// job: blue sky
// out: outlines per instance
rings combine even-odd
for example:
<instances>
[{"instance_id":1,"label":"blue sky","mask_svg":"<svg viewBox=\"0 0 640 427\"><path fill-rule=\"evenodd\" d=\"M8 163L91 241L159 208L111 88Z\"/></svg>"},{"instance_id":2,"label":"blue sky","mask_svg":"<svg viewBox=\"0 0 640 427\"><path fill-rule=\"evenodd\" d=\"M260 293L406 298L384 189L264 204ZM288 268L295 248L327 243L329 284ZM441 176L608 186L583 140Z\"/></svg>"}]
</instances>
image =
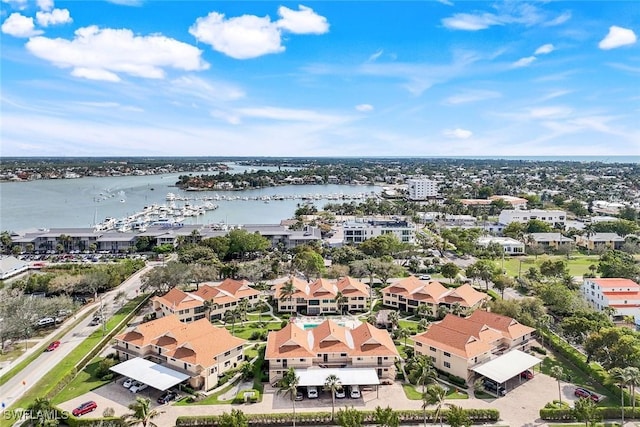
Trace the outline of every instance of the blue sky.
<instances>
[{"instance_id":1,"label":"blue sky","mask_svg":"<svg viewBox=\"0 0 640 427\"><path fill-rule=\"evenodd\" d=\"M105 1L1 0L1 156L11 156L206 155L271 156L423 156L640 155L640 2L636 1L330 1L288 2L152 1L120 0Z\"/></svg>"}]
</instances>

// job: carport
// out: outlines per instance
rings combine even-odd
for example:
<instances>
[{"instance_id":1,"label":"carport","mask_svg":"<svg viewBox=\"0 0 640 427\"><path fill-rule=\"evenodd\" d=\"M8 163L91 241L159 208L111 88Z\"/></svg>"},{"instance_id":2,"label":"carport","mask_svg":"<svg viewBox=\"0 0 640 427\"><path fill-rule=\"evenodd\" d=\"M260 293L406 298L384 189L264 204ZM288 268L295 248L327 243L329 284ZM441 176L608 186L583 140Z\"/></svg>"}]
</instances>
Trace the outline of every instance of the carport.
<instances>
[{"instance_id":1,"label":"carport","mask_svg":"<svg viewBox=\"0 0 640 427\"><path fill-rule=\"evenodd\" d=\"M377 394L380 381L377 375L376 369L372 368L312 368L308 369L295 369L295 373L299 378L298 386L311 386L324 387L326 379L331 375L335 375L340 381L341 385L346 386L359 385L357 386L370 385L375 385Z\"/></svg>"},{"instance_id":2,"label":"carport","mask_svg":"<svg viewBox=\"0 0 640 427\"><path fill-rule=\"evenodd\" d=\"M110 368L111 371L133 379L161 391L165 391L174 386L190 378L190 376L142 358L137 357L121 363Z\"/></svg>"},{"instance_id":3,"label":"carport","mask_svg":"<svg viewBox=\"0 0 640 427\"><path fill-rule=\"evenodd\" d=\"M541 363L542 360L519 350L513 350L508 353L472 369L475 372L483 376L492 380L500 385L504 384L508 380L533 367ZM505 391L507 391L505 385Z\"/></svg>"}]
</instances>

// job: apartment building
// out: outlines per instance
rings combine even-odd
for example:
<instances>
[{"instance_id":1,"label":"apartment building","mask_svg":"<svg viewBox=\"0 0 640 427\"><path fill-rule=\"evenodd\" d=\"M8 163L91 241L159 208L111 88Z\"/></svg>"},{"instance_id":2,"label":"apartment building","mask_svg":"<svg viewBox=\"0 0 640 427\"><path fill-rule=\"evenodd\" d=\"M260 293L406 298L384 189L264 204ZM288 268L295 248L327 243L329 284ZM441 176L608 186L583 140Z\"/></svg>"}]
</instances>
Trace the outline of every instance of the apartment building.
<instances>
[{"instance_id":1,"label":"apartment building","mask_svg":"<svg viewBox=\"0 0 640 427\"><path fill-rule=\"evenodd\" d=\"M581 292L585 300L596 310L602 311L607 307L615 309L615 316L619 318L627 316L633 316L636 320L637 324L640 320L640 285L630 279L618 278L585 278L581 288Z\"/></svg>"},{"instance_id":2,"label":"apartment building","mask_svg":"<svg viewBox=\"0 0 640 427\"><path fill-rule=\"evenodd\" d=\"M496 244L502 247L503 251L505 255L523 255L525 252L525 247L524 243L518 240L508 237L484 236L478 238L477 244L483 247L487 247L492 244Z\"/></svg>"},{"instance_id":3,"label":"apartment building","mask_svg":"<svg viewBox=\"0 0 640 427\"><path fill-rule=\"evenodd\" d=\"M556 250L563 247L570 247L574 245L574 240L570 238L564 236L560 233L531 233L529 236L534 243L543 247Z\"/></svg>"},{"instance_id":4,"label":"apartment building","mask_svg":"<svg viewBox=\"0 0 640 427\"><path fill-rule=\"evenodd\" d=\"M274 297L278 312L300 312L310 315L315 315L329 313L360 311L365 311L370 294L369 286L351 277L344 277L337 280L329 280L321 278L311 283L293 277L287 282L279 283L274 286ZM294 294L287 295L286 288L288 283L293 284Z\"/></svg>"},{"instance_id":5,"label":"apartment building","mask_svg":"<svg viewBox=\"0 0 640 427\"><path fill-rule=\"evenodd\" d=\"M222 319L226 311L235 309L242 304L247 304L249 308L254 306L258 301L260 292L250 287L250 283L246 281L239 281L229 278L220 283L204 283L199 285L197 290L193 292L185 292L177 288L173 288L165 295L152 298L153 309L157 317L175 315L183 322L190 322L205 318L208 314L211 321Z\"/></svg>"},{"instance_id":6,"label":"apartment building","mask_svg":"<svg viewBox=\"0 0 640 427\"><path fill-rule=\"evenodd\" d=\"M472 369L514 349L525 351L530 345L535 329L521 324L512 318L481 310L476 310L469 317L465 318L449 314L440 322L431 325L426 332L414 336L415 348L416 353L430 357L435 367L443 371L471 381L475 374Z\"/></svg>"},{"instance_id":7,"label":"apartment building","mask_svg":"<svg viewBox=\"0 0 640 427\"><path fill-rule=\"evenodd\" d=\"M471 285L465 284L456 288L446 288L438 281L421 281L413 275L398 281L382 289L383 305L403 311L412 312L417 311L420 305L426 305L429 309L428 314L436 318L440 307L450 310L455 306L459 307L461 313L467 314L482 306L488 299L487 295L474 289Z\"/></svg>"},{"instance_id":8,"label":"apartment building","mask_svg":"<svg viewBox=\"0 0 640 427\"><path fill-rule=\"evenodd\" d=\"M273 384L278 381L289 368L301 369L314 367L319 368L375 368L379 379L394 380L396 375L394 362L399 355L391 337L386 330L379 329L367 323L363 323L353 329L342 326L331 320L327 320L314 328L304 329L294 323L290 323L279 331L273 331L268 334L265 358L269 364L269 382Z\"/></svg>"},{"instance_id":9,"label":"apartment building","mask_svg":"<svg viewBox=\"0 0 640 427\"><path fill-rule=\"evenodd\" d=\"M626 240L615 233L593 233L593 234L581 236L576 234L576 245L589 250L599 249L598 248L607 250L608 249L617 250L621 249Z\"/></svg>"},{"instance_id":10,"label":"apartment building","mask_svg":"<svg viewBox=\"0 0 640 427\"><path fill-rule=\"evenodd\" d=\"M182 323L177 316L167 316L148 322L137 325L133 329L115 337L115 344L113 348L117 353L119 360L123 361L139 357L143 358L190 376L189 382L190 386L196 389L210 390L218 384L218 378L229 370L238 366L244 360L243 347L245 340L232 336L227 329L213 326L208 320L202 319L189 323Z\"/></svg>"},{"instance_id":11,"label":"apartment building","mask_svg":"<svg viewBox=\"0 0 640 427\"><path fill-rule=\"evenodd\" d=\"M408 187L408 198L415 201L422 200L426 200L432 198L438 197L438 185L437 181L425 178L419 178L415 177L406 180Z\"/></svg>"},{"instance_id":12,"label":"apartment building","mask_svg":"<svg viewBox=\"0 0 640 427\"><path fill-rule=\"evenodd\" d=\"M358 244L363 242L368 239L380 236L386 234L392 234L396 236L399 241L406 243L413 243L415 240L415 225L403 220L379 220L372 219L368 220L364 220L345 222L342 226L344 238L343 244Z\"/></svg>"},{"instance_id":13,"label":"apartment building","mask_svg":"<svg viewBox=\"0 0 640 427\"><path fill-rule=\"evenodd\" d=\"M516 210L502 210L498 219L498 223L507 225L513 222L526 223L530 220L535 219L545 222L553 226L556 224L564 224L566 220L566 212L559 210L545 210L535 209L527 210L520 209Z\"/></svg>"}]
</instances>

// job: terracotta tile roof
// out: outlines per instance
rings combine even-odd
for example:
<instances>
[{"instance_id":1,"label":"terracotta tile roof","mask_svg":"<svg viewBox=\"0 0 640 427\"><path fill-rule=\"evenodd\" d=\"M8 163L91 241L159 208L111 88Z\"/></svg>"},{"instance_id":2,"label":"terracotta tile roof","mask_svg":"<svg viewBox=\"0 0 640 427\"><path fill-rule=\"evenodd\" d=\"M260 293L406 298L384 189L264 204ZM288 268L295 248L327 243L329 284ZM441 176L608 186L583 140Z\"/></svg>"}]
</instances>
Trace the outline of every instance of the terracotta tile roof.
<instances>
[{"instance_id":1,"label":"terracotta tile roof","mask_svg":"<svg viewBox=\"0 0 640 427\"><path fill-rule=\"evenodd\" d=\"M315 357L321 353L345 353L351 356L360 355L383 356L396 357L398 353L392 340L387 331L378 329L366 323L360 325L352 330L339 325L331 320L327 320L313 329L305 330L293 323L289 323L282 330L269 332L265 358L270 359L305 357Z\"/></svg>"},{"instance_id":2,"label":"terracotta tile roof","mask_svg":"<svg viewBox=\"0 0 640 427\"><path fill-rule=\"evenodd\" d=\"M439 324L432 324L427 331L420 334L414 337L414 341L422 343L426 347L434 347L439 349L462 357L468 359L490 351L494 348L488 343L486 343L471 335L442 326ZM427 350L426 354L429 354Z\"/></svg>"},{"instance_id":3,"label":"terracotta tile roof","mask_svg":"<svg viewBox=\"0 0 640 427\"><path fill-rule=\"evenodd\" d=\"M442 321L437 324L440 326L463 333L469 336L472 336L486 343L492 343L501 339L503 335L500 331L491 328L485 324L471 321L468 319L451 314L447 314Z\"/></svg>"},{"instance_id":4,"label":"terracotta tile roof","mask_svg":"<svg viewBox=\"0 0 640 427\"><path fill-rule=\"evenodd\" d=\"M609 300L613 300L636 299L640 299L640 291L637 291L633 292L602 292L603 295Z\"/></svg>"},{"instance_id":5,"label":"terracotta tile roof","mask_svg":"<svg viewBox=\"0 0 640 427\"><path fill-rule=\"evenodd\" d=\"M344 295L350 297L357 297L361 296L368 297L369 295L369 286L353 278L347 276L339 279L336 284L339 291Z\"/></svg>"},{"instance_id":6,"label":"terracotta tile roof","mask_svg":"<svg viewBox=\"0 0 640 427\"><path fill-rule=\"evenodd\" d=\"M473 288L470 284L466 283L457 288L453 288L443 297L444 301L450 304L459 303L463 307L472 307L480 302L489 298L487 294L480 292Z\"/></svg>"},{"instance_id":7,"label":"terracotta tile roof","mask_svg":"<svg viewBox=\"0 0 640 427\"><path fill-rule=\"evenodd\" d=\"M484 324L503 333L508 338L513 340L524 336L533 333L535 329L521 324L514 319L494 313L489 312L482 310L476 310L467 318L468 320Z\"/></svg>"},{"instance_id":8,"label":"terracotta tile roof","mask_svg":"<svg viewBox=\"0 0 640 427\"><path fill-rule=\"evenodd\" d=\"M274 298L279 300L282 296L282 289L288 282L292 282L294 287L296 291L293 296L293 298L306 298L309 292L310 285L306 281L299 279L295 277L291 277L285 282L279 283L275 285L275 289Z\"/></svg>"},{"instance_id":9,"label":"terracotta tile roof","mask_svg":"<svg viewBox=\"0 0 640 427\"><path fill-rule=\"evenodd\" d=\"M260 292L250 287L250 282L234 280L229 278L218 284L210 283L201 284L198 290L192 293L205 300L212 301L218 304L235 301L255 295L259 295Z\"/></svg>"},{"instance_id":10,"label":"terracotta tile roof","mask_svg":"<svg viewBox=\"0 0 640 427\"><path fill-rule=\"evenodd\" d=\"M157 296L152 299L161 303L161 304L174 310L181 310L200 306L203 303L201 297L191 295L177 288L173 288L163 296Z\"/></svg>"},{"instance_id":11,"label":"terracotta tile roof","mask_svg":"<svg viewBox=\"0 0 640 427\"><path fill-rule=\"evenodd\" d=\"M488 298L486 294L478 291L468 284L463 285L457 288L446 289L440 282L434 281L425 282L418 279L414 276L409 276L383 289L382 292L386 294L393 294L402 296L408 299L413 300L436 304L444 302L451 304L458 302L462 307L472 307L482 300Z\"/></svg>"},{"instance_id":12,"label":"terracotta tile roof","mask_svg":"<svg viewBox=\"0 0 640 427\"><path fill-rule=\"evenodd\" d=\"M133 330L117 336L115 338L138 346L155 345L161 347L167 351L166 355L193 364L199 364L205 367L210 366L215 360L216 356L243 344L245 340L232 336L226 328L215 327L204 318L191 323L181 323L176 316L167 316L136 326Z\"/></svg>"},{"instance_id":13,"label":"terracotta tile roof","mask_svg":"<svg viewBox=\"0 0 640 427\"><path fill-rule=\"evenodd\" d=\"M335 284L332 283L326 279L320 278L315 281L309 285L309 290L307 298L322 298L333 299L336 297L338 290Z\"/></svg>"},{"instance_id":14,"label":"terracotta tile roof","mask_svg":"<svg viewBox=\"0 0 640 427\"><path fill-rule=\"evenodd\" d=\"M623 278L589 278L588 281L593 282L600 286L602 288L632 288L639 289L640 285L632 280Z\"/></svg>"},{"instance_id":15,"label":"terracotta tile roof","mask_svg":"<svg viewBox=\"0 0 640 427\"><path fill-rule=\"evenodd\" d=\"M311 299L335 299L338 292L348 297L369 297L369 287L363 283L350 277L344 277L335 282L322 278L310 283L296 278L288 279L293 281L294 286L297 290L292 298L301 298L306 300ZM275 298L280 300L282 293L282 289L287 282L275 284Z\"/></svg>"}]
</instances>

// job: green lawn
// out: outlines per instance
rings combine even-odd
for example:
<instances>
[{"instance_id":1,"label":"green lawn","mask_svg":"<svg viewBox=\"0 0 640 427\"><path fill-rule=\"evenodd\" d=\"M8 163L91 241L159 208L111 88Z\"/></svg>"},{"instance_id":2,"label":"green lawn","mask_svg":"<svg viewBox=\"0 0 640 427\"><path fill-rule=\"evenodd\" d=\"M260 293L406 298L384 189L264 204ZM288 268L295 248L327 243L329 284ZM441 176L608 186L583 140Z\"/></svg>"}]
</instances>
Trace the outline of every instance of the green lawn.
<instances>
[{"instance_id":1,"label":"green lawn","mask_svg":"<svg viewBox=\"0 0 640 427\"><path fill-rule=\"evenodd\" d=\"M54 367L39 381L16 402L8 409L15 408L26 408L35 398L43 396L52 391L59 381L73 371L74 367L103 339L103 331L100 329L95 331L88 337L77 347L62 361ZM141 295L130 301L124 306L113 316L107 321L106 326L107 333L113 330L128 314L132 312L135 308L147 296ZM12 422L9 420L0 419L0 427L11 426Z\"/></svg>"},{"instance_id":2,"label":"green lawn","mask_svg":"<svg viewBox=\"0 0 640 427\"><path fill-rule=\"evenodd\" d=\"M95 378L94 373L97 369L100 362L104 358L96 357L81 371L76 376L67 387L60 392L51 402L55 404L59 404L79 396L110 382L111 381L105 381Z\"/></svg>"},{"instance_id":3,"label":"green lawn","mask_svg":"<svg viewBox=\"0 0 640 427\"><path fill-rule=\"evenodd\" d=\"M403 384L403 389L407 398L410 400L422 400L422 396L421 387L417 387L410 384ZM458 389L453 389L446 395L446 399L453 399L451 400L460 399L467 399L470 397L465 393L460 392L456 390Z\"/></svg>"},{"instance_id":4,"label":"green lawn","mask_svg":"<svg viewBox=\"0 0 640 427\"><path fill-rule=\"evenodd\" d=\"M584 427L584 423L562 423L560 424L548 424L548 427ZM619 427L620 425L619 423L613 422L608 422L604 423L599 423L593 424L597 427Z\"/></svg>"},{"instance_id":5,"label":"green lawn","mask_svg":"<svg viewBox=\"0 0 640 427\"><path fill-rule=\"evenodd\" d=\"M554 260L552 261L562 260L566 262L569 272L572 276L582 276L590 271L588 267L593 264L597 264L599 260L599 256L595 255L572 255L570 260L565 256L541 255L536 258L532 256L508 258L504 258L504 264L501 259L495 261L496 265L504 268L509 276L517 277L519 272L523 275L531 266L539 267L542 262L546 260Z\"/></svg>"},{"instance_id":6,"label":"green lawn","mask_svg":"<svg viewBox=\"0 0 640 427\"><path fill-rule=\"evenodd\" d=\"M257 323L251 323L243 325L236 324L234 327L230 325L226 325L226 328L231 332L233 328L233 334L233 335L240 338L248 340L254 332L266 332L274 330L281 330L281 322L276 321L272 321L267 323L265 327L261 328L257 326Z\"/></svg>"}]
</instances>

